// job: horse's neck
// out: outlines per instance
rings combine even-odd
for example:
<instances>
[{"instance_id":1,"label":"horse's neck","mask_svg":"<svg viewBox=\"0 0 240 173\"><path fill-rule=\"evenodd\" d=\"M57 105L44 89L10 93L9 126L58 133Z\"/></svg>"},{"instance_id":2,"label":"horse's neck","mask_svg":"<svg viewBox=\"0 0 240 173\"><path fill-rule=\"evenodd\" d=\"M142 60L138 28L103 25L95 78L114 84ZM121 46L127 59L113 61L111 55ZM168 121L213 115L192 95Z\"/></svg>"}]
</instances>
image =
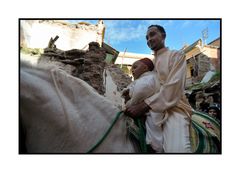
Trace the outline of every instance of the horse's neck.
<instances>
[{"instance_id":1,"label":"horse's neck","mask_svg":"<svg viewBox=\"0 0 240 173\"><path fill-rule=\"evenodd\" d=\"M33 131L28 135L36 140L35 146L30 149L41 151L44 145L45 152L85 152L100 138L109 126L114 117L119 110L104 98L96 93L88 84L81 80L73 77L60 70L36 70L27 68L21 70L21 109L26 125L31 127ZM113 130L108 137L99 148L96 149L96 152L125 152L132 151L131 146L127 147L126 145L128 142L122 140L126 137L126 130L124 127L124 118L122 117L118 122ZM120 139L121 137L122 141L116 141L116 139ZM35 81L42 81L42 83L38 83Z\"/></svg>"}]
</instances>

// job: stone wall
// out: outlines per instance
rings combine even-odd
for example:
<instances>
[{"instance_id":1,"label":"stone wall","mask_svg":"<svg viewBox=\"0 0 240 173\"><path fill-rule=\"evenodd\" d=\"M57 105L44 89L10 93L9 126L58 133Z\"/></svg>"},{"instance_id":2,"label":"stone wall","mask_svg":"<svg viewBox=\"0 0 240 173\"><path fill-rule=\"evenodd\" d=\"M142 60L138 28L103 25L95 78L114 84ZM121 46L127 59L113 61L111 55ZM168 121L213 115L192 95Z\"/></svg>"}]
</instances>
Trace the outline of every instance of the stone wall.
<instances>
[{"instance_id":1,"label":"stone wall","mask_svg":"<svg viewBox=\"0 0 240 173\"><path fill-rule=\"evenodd\" d=\"M204 76L210 69L210 58L203 54L199 54L197 57L198 65L198 77L200 81Z\"/></svg>"},{"instance_id":2,"label":"stone wall","mask_svg":"<svg viewBox=\"0 0 240 173\"><path fill-rule=\"evenodd\" d=\"M187 62L187 81L186 85L187 87L191 85L193 84L191 83L196 83L200 81L201 81L204 76L213 66L211 62L212 62L213 58L211 58L202 53L201 53L193 57L188 59Z\"/></svg>"},{"instance_id":3,"label":"stone wall","mask_svg":"<svg viewBox=\"0 0 240 173\"><path fill-rule=\"evenodd\" d=\"M74 49L66 51L61 50L56 48L48 48L44 49L44 52L40 57L38 61L39 64L50 63L57 65L60 68L64 70L68 73L85 81L94 88L95 88L98 93L100 94L104 94L105 92L105 87L103 83L103 73L105 66L106 65L104 60L106 55L104 50L100 47L98 43L94 42L93 42L89 44L89 50L85 51L84 50Z\"/></svg>"},{"instance_id":4,"label":"stone wall","mask_svg":"<svg viewBox=\"0 0 240 173\"><path fill-rule=\"evenodd\" d=\"M105 92L105 87L103 84L103 72L106 65L105 60L106 54L104 49L100 47L99 48L99 44L95 42L93 42L89 44L89 51L87 51L84 57L84 61L83 72L81 78L89 84L94 88L101 94L104 94Z\"/></svg>"},{"instance_id":5,"label":"stone wall","mask_svg":"<svg viewBox=\"0 0 240 173\"><path fill-rule=\"evenodd\" d=\"M53 46L52 48L48 48L44 49L44 53L40 57L38 61L39 64L51 63L56 65L60 68L64 70L68 73L85 81L95 89L99 94L104 95L114 102L118 107L121 103L120 93L122 89L126 87L131 82L131 78L122 71L118 66L113 64L107 65L105 61L106 55L104 48L101 48L97 42L91 42L87 51L76 49L65 51L58 49Z\"/></svg>"}]
</instances>

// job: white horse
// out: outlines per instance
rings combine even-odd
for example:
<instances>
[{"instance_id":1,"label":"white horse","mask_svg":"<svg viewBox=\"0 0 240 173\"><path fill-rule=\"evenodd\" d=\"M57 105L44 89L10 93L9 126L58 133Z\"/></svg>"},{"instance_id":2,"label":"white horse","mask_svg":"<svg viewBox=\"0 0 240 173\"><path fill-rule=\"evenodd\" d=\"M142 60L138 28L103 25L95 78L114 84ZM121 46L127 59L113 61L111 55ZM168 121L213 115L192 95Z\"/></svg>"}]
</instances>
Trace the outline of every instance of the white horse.
<instances>
[{"instance_id":1,"label":"white horse","mask_svg":"<svg viewBox=\"0 0 240 173\"><path fill-rule=\"evenodd\" d=\"M103 142L95 148L96 144L100 141L115 119L120 110L105 98L97 93L94 89L81 79L73 77L57 67L53 66L35 67L25 63L21 63L20 70L20 114L19 119L20 131L20 153L84 153L88 151L99 153L134 153L139 151L134 146L130 140L127 130L126 123L126 116L121 115L112 129ZM191 141L193 152L198 153L220 153L221 149L220 140L220 124L208 115L196 112L192 115Z\"/></svg>"},{"instance_id":2,"label":"white horse","mask_svg":"<svg viewBox=\"0 0 240 173\"><path fill-rule=\"evenodd\" d=\"M99 141L110 126L116 115L120 110L105 98L97 93L92 87L82 80L74 77L55 67L34 67L28 64L21 62L20 71L20 144L24 146L25 152L20 149L20 153L24 152L31 153L84 153L88 151ZM92 151L98 153L132 153L136 152L133 145L128 137L127 132L125 116L121 115L112 129L106 138L101 144Z\"/></svg>"}]
</instances>

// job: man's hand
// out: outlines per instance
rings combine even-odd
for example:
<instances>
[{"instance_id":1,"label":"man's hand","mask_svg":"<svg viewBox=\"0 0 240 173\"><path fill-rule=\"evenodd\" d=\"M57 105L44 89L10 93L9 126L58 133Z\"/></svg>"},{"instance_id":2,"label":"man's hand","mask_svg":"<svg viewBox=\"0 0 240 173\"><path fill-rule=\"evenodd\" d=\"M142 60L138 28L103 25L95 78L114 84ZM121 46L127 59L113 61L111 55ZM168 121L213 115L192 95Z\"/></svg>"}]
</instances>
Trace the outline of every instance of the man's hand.
<instances>
[{"instance_id":1,"label":"man's hand","mask_svg":"<svg viewBox=\"0 0 240 173\"><path fill-rule=\"evenodd\" d=\"M145 113L149 111L150 109L150 108L144 101L136 105L132 106L130 106L130 107L126 109L124 113L129 116L134 117L139 117L145 115Z\"/></svg>"}]
</instances>

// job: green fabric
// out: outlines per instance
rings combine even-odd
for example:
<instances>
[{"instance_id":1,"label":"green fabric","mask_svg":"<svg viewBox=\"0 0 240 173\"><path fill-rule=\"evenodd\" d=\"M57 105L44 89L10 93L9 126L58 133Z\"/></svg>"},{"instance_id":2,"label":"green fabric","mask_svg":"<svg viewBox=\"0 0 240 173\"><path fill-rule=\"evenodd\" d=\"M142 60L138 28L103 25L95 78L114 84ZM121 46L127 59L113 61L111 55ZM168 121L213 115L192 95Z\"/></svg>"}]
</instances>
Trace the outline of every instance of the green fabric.
<instances>
[{"instance_id":1,"label":"green fabric","mask_svg":"<svg viewBox=\"0 0 240 173\"><path fill-rule=\"evenodd\" d=\"M142 154L143 153L147 153L147 146L145 138L146 134L144 129L144 125L140 118L136 118L138 119L136 120L139 128L139 134L138 132L139 140Z\"/></svg>"},{"instance_id":2,"label":"green fabric","mask_svg":"<svg viewBox=\"0 0 240 173\"><path fill-rule=\"evenodd\" d=\"M191 129L191 142L194 154L195 153L220 153L221 151L220 128L220 124L213 118L206 114L200 112L194 111L194 113L192 116L192 125L190 131Z\"/></svg>"},{"instance_id":3,"label":"green fabric","mask_svg":"<svg viewBox=\"0 0 240 173\"><path fill-rule=\"evenodd\" d=\"M133 119L129 117L128 118L127 123L128 131L130 135L130 137L133 141L134 145L139 152L142 153L146 153L150 152L147 150L149 150L145 140L146 136L145 123L140 119L142 118L137 118Z\"/></svg>"},{"instance_id":4,"label":"green fabric","mask_svg":"<svg viewBox=\"0 0 240 173\"><path fill-rule=\"evenodd\" d=\"M193 150L194 153L219 153L221 152L220 143L221 145L220 138L220 125L217 121L206 114L198 112L194 112L194 113L192 117L191 135L191 143ZM128 132L129 132L134 139L141 153L148 153L148 148L146 144L145 138L146 134L145 125L141 119L139 118L133 120L133 119L128 118L134 122L127 121ZM91 147L86 153L90 153L94 151L103 141L107 136L123 112L121 111L122 112L118 112L115 118L110 126L107 130L94 146ZM203 122L209 123L213 128L213 129L206 127L206 126Z\"/></svg>"}]
</instances>

